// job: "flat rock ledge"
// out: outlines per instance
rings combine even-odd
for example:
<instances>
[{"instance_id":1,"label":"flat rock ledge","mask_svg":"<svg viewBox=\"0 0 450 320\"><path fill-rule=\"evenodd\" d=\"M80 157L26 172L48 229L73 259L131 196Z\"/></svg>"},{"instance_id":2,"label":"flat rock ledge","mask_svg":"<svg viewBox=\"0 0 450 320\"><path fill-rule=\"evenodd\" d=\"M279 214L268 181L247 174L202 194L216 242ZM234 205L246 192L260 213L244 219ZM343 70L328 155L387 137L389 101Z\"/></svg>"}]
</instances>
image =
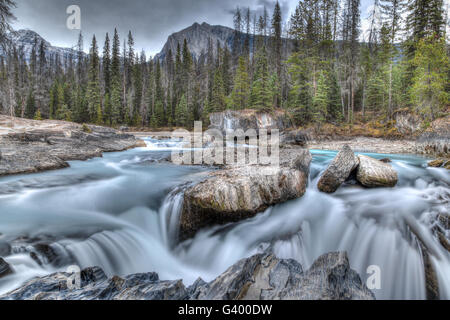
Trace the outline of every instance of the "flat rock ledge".
<instances>
[{"instance_id":1,"label":"flat rock ledge","mask_svg":"<svg viewBox=\"0 0 450 320\"><path fill-rule=\"evenodd\" d=\"M66 273L57 273L47 276L30 280L17 289L0 296L0 300L177 300L314 300L374 300L375 296L361 280L360 276L350 267L346 253L340 252L326 254L318 258L309 270L303 271L302 267L297 261L277 259L273 254L259 254L240 261L231 267L216 279L208 284L199 278L191 287L186 287L181 280L169 281L161 281L156 273L147 273L131 275L123 278L116 276L108 279L103 271L99 267L88 268L80 272L80 287L73 287L69 285L74 277Z\"/></svg>"},{"instance_id":2,"label":"flat rock ledge","mask_svg":"<svg viewBox=\"0 0 450 320\"><path fill-rule=\"evenodd\" d=\"M84 126L69 122L48 120L38 121L0 116L0 176L16 174L31 173L68 167L67 161L78 160L85 160L95 157L101 157L104 152L111 152L122 151L137 147L145 147L145 142L132 136L110 128L95 126Z\"/></svg>"},{"instance_id":3,"label":"flat rock ledge","mask_svg":"<svg viewBox=\"0 0 450 320\"><path fill-rule=\"evenodd\" d=\"M241 220L252 217L273 205L301 197L305 193L308 180L309 170L312 157L308 150L299 148L284 149L280 156L282 160L279 166L250 165L229 167L213 172L204 180L186 189L184 195L184 201L180 221L180 231L179 236L182 241L194 236L196 232L203 228L214 225L220 225Z\"/></svg>"}]
</instances>

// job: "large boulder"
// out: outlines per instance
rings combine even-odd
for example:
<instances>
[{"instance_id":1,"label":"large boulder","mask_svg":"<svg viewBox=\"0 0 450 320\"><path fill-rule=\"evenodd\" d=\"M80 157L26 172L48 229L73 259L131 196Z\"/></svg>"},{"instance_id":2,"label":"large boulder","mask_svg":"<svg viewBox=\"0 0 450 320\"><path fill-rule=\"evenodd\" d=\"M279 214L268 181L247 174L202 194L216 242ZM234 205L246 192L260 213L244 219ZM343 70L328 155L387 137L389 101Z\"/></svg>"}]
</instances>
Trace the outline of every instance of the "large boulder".
<instances>
[{"instance_id":1,"label":"large boulder","mask_svg":"<svg viewBox=\"0 0 450 320\"><path fill-rule=\"evenodd\" d=\"M303 272L301 265L294 260L281 260L270 254L261 254L242 260L230 268L209 284L197 285L190 299L223 300L374 300L375 296L363 283L357 273L351 269L346 253L337 252L323 255L315 262L309 270Z\"/></svg>"},{"instance_id":2,"label":"large boulder","mask_svg":"<svg viewBox=\"0 0 450 320\"><path fill-rule=\"evenodd\" d=\"M259 300L272 300L276 299L305 300L315 299L340 300L349 299L374 300L375 296L362 282L358 274L350 268L346 253L335 252L323 255L318 259L308 271L304 272L302 267L297 261L277 259L273 254L259 254L238 262L209 284L200 279L187 289L181 280L169 281L161 281L156 273L147 273L131 275L122 278L117 276L108 279L102 270L97 267L82 270L79 275L79 287L71 286L76 275L71 275L67 273L57 273L40 278L31 279L20 287L0 297L0 300L148 300L244 300L248 299Z\"/></svg>"},{"instance_id":3,"label":"large boulder","mask_svg":"<svg viewBox=\"0 0 450 320\"><path fill-rule=\"evenodd\" d=\"M199 230L208 226L225 224L238 221L252 217L273 205L303 196L306 190L310 165L312 158L308 150L300 149L296 157L284 158L280 166L249 165L234 167L212 172L207 179L187 189L184 195L184 202L180 222L180 240L185 240L193 236Z\"/></svg>"},{"instance_id":4,"label":"large boulder","mask_svg":"<svg viewBox=\"0 0 450 320\"><path fill-rule=\"evenodd\" d=\"M391 165L367 156L359 155L359 165L357 171L357 179L363 186L371 188L374 187L393 187L397 184L398 180L398 176L397 172L393 169Z\"/></svg>"},{"instance_id":5,"label":"large boulder","mask_svg":"<svg viewBox=\"0 0 450 320\"><path fill-rule=\"evenodd\" d=\"M268 131L275 129L282 131L291 126L291 123L286 116L285 112L281 110L276 110L270 113L258 111L258 110L247 109L239 111L228 110L223 112L215 113L210 114L210 129L216 129L220 131L225 135L229 131L233 131L241 128L244 132L250 129L255 129L258 133L260 129L267 129Z\"/></svg>"},{"instance_id":6,"label":"large boulder","mask_svg":"<svg viewBox=\"0 0 450 320\"><path fill-rule=\"evenodd\" d=\"M334 159L325 171L321 177L318 183L318 187L320 191L328 193L332 193L336 191L345 180L347 180L352 172L358 167L359 161L349 146L345 145L343 148Z\"/></svg>"}]
</instances>

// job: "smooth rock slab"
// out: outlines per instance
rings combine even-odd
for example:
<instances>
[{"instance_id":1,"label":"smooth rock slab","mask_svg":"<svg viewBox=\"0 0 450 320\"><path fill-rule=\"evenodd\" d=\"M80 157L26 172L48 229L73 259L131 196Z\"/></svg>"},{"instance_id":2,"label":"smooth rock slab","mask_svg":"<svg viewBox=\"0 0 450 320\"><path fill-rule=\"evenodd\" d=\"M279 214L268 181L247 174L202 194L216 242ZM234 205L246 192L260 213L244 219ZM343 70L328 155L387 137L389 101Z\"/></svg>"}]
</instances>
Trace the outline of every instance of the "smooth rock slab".
<instances>
[{"instance_id":1,"label":"smooth rock slab","mask_svg":"<svg viewBox=\"0 0 450 320\"><path fill-rule=\"evenodd\" d=\"M393 169L391 165L367 156L359 155L359 165L357 171L357 179L363 186L371 188L376 187L393 187L397 184L398 180L398 176L397 172Z\"/></svg>"},{"instance_id":2,"label":"smooth rock slab","mask_svg":"<svg viewBox=\"0 0 450 320\"><path fill-rule=\"evenodd\" d=\"M208 226L225 224L238 221L252 217L273 205L301 197L305 193L308 180L309 167L312 157L308 150L299 150L296 158L288 159L283 159L283 163L280 167L273 166L251 165L239 167L234 167L213 172L207 179L185 190L183 207L180 222L180 240L185 240L195 235L197 231Z\"/></svg>"},{"instance_id":3,"label":"smooth rock slab","mask_svg":"<svg viewBox=\"0 0 450 320\"><path fill-rule=\"evenodd\" d=\"M337 155L330 164L321 177L318 183L318 187L320 191L328 193L334 193L349 177L351 173L355 170L359 163L358 159L354 153L348 145L345 145L341 151Z\"/></svg>"}]
</instances>

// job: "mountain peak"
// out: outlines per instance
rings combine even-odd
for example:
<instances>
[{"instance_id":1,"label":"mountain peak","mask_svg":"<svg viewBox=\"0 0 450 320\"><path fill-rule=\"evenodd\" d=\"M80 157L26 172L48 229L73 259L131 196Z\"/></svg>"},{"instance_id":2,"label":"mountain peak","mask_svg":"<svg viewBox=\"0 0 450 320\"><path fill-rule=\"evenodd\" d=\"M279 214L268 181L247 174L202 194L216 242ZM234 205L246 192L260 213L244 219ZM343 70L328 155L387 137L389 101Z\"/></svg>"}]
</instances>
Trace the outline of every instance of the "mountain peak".
<instances>
[{"instance_id":1,"label":"mountain peak","mask_svg":"<svg viewBox=\"0 0 450 320\"><path fill-rule=\"evenodd\" d=\"M208 47L208 41L211 40L215 51L216 44L219 43L223 47L231 48L234 35L234 30L225 26L215 25L213 26L205 22L201 23L195 22L193 25L171 35L169 37L161 52L154 57L158 59L164 59L170 50L175 54L178 44L182 45L185 39L187 40L188 48L195 59L199 59L204 54L205 54Z\"/></svg>"}]
</instances>

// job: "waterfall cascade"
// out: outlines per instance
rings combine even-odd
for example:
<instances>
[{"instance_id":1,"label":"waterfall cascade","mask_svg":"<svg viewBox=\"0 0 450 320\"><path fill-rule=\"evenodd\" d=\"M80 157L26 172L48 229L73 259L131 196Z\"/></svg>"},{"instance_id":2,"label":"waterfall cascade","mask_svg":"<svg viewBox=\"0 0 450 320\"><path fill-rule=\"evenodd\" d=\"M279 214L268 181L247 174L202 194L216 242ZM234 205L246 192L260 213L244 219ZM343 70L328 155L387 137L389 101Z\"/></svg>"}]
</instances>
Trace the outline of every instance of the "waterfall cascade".
<instances>
[{"instance_id":1,"label":"waterfall cascade","mask_svg":"<svg viewBox=\"0 0 450 320\"><path fill-rule=\"evenodd\" d=\"M183 279L186 284L193 283L199 276L209 282L240 259L261 251L270 250L279 257L297 259L306 270L322 253L347 250L352 267L366 280L369 266L378 266L381 271L381 288L373 290L377 298L394 299L426 299L425 276L422 248L426 248L438 280L441 299L450 299L450 253L441 246L434 230L438 230L449 240L450 234L438 217L448 216L450 205L450 173L444 169L425 168L426 159L410 156L370 155L381 158L390 157L399 176L399 185L392 189L364 189L356 185L346 185L331 195L320 193L316 187L320 175L334 156L335 152L313 151L314 156L308 189L304 197L273 207L251 219L230 225L214 227L200 231L195 237L181 244L177 242L178 222L182 207L184 184L202 178L209 169L198 167L183 167L160 161L173 149L180 147L176 141L159 141L147 139L148 147L107 155L102 159L71 163L71 167L63 170L0 179L0 241L8 244L12 249L3 257L14 269L15 273L0 280L0 294L18 286L27 279L65 269L74 264L81 267L100 266L109 276L154 271L159 273L161 279ZM36 245L48 244L46 251Z\"/></svg>"}]
</instances>

